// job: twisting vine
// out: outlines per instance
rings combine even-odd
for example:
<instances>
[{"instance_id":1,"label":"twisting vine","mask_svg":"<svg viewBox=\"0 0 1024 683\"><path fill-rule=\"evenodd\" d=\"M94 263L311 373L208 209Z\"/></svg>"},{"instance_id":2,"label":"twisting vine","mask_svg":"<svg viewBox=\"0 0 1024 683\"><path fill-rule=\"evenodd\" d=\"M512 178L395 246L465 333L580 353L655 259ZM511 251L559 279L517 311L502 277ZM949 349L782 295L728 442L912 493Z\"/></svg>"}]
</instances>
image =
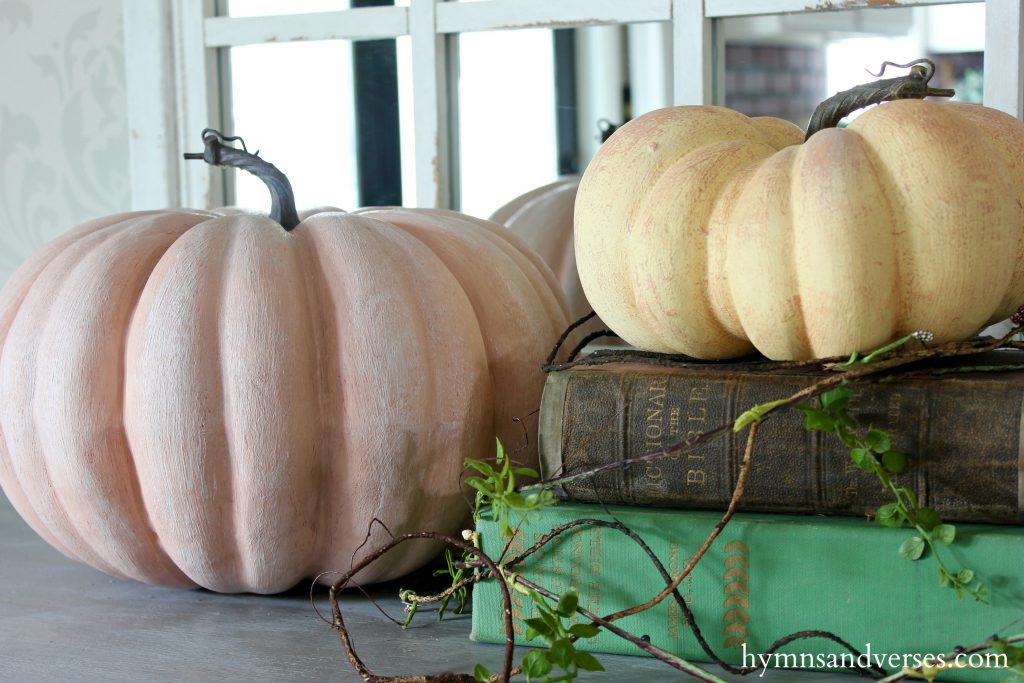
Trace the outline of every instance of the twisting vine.
<instances>
[{"instance_id":1,"label":"twisting vine","mask_svg":"<svg viewBox=\"0 0 1024 683\"><path fill-rule=\"evenodd\" d=\"M668 665L706 683L725 683L717 674L657 647L615 624L670 598L676 601L706 655L731 673L745 675L757 667L738 667L723 661L706 642L679 588L732 519L745 488L759 426L783 410L794 407L805 414L805 429L831 433L849 447L853 465L874 474L895 499L875 512L875 521L886 526L911 526L916 533L901 544L899 554L914 561L929 551L938 566L940 584L952 587L959 598L968 595L983 602L987 591L971 569L949 570L938 547L955 541L955 528L920 504L914 491L894 483L892 477L903 469L906 457L893 449L883 430L861 428L845 410L851 395L847 386L873 375L895 372L923 361L944 358L965 358L1003 348L1022 348L1011 339L1022 331L1024 310L1022 306L1013 317L1014 329L1002 338L957 342L929 348L926 333L913 333L865 356L794 363L763 363L767 367L818 366L831 374L788 397L752 407L735 420L652 452L576 472L567 472L527 486L518 486L516 477L538 477L533 469L514 466L499 444L493 462L467 458L466 467L474 473L465 482L476 491L473 516L491 515L506 538L516 534L514 522L554 502L553 487L613 470L650 463L728 433L748 430L746 445L732 496L721 518L678 573L673 577L641 537L617 521L579 519L555 528L518 556L493 558L481 550L473 531L464 532L463 540L428 531L396 537L357 563L330 588L331 617L349 662L370 683L456 683L508 681L512 675L524 674L529 682L572 681L581 670L601 670L600 662L574 644L605 629ZM469 585L485 579L495 580L501 593L506 650L501 671L494 674L478 664L474 672L382 677L370 672L355 652L341 613L337 595L360 570L403 542L423 538L438 540L462 553L459 559L448 553L444 573L452 584L438 594L425 596L404 590L400 598L410 606L409 620L419 604L439 602L441 616L452 597L461 602ZM666 586L646 601L601 617L582 608L574 592L557 595L516 570L524 560L555 539L582 526L601 526L619 531L634 541L657 569ZM878 76L889 66L911 69L908 75L854 88L826 100L815 113L806 136L833 125L854 109L889 100L953 95L952 91L929 86L935 67L928 59L904 64L883 63ZM584 343L573 349L568 363L556 363L557 354L574 329L588 320L586 316L566 330L545 362L545 371L629 360L668 364L695 359L625 350L602 351L574 361ZM527 596L538 615L526 620L528 639L543 639L548 647L531 649L519 665L514 665L511 591ZM997 634L955 653L994 650L1006 654L1009 665L1024 672L1024 633L1003 637ZM854 668L858 673L891 683L910 677L932 679L944 669L922 665L887 677L883 668ZM769 654L797 639L814 637L828 638L859 658L860 653L838 635L823 631L802 631L781 637L765 651ZM587 621L569 626L564 622L577 613Z\"/></svg>"}]
</instances>

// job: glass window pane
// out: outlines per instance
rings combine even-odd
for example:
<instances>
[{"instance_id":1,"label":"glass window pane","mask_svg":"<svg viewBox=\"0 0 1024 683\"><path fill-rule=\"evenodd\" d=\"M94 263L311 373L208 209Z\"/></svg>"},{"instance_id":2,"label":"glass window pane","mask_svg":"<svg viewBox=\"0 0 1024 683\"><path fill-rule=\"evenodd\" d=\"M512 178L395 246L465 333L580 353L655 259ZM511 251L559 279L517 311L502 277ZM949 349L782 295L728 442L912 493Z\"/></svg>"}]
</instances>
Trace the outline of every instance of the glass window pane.
<instances>
[{"instance_id":1,"label":"glass window pane","mask_svg":"<svg viewBox=\"0 0 1024 683\"><path fill-rule=\"evenodd\" d=\"M410 48L408 36L394 41L319 41L241 46L230 49L230 99L225 114L229 131L243 137L252 152L259 148L261 157L278 166L290 178L299 209L327 205L352 210L364 204L414 204L413 158L411 112ZM234 181L234 194L228 197L236 206L264 210L269 207L269 195L262 182L242 171L229 176L228 186ZM357 88L363 92L361 121L355 105ZM364 66L361 80L354 78L354 66L357 60ZM360 153L360 131L367 147ZM354 56L354 44L359 46L360 57ZM395 109L396 89L398 102L397 122ZM388 49L395 55L389 62ZM365 178L361 189L359 177Z\"/></svg>"},{"instance_id":2,"label":"glass window pane","mask_svg":"<svg viewBox=\"0 0 1024 683\"><path fill-rule=\"evenodd\" d=\"M347 41L318 41L314 42L241 46L230 49L233 132L244 137L251 151L258 148L261 157L276 165L289 177L300 209L320 205L332 205L347 209L356 207L354 116L351 105L352 81L351 44ZM251 174L240 172L235 175L235 204L242 207L266 210L269 206L269 195L262 183Z\"/></svg>"},{"instance_id":3,"label":"glass window pane","mask_svg":"<svg viewBox=\"0 0 1024 683\"><path fill-rule=\"evenodd\" d=\"M518 30L460 34L459 39L459 80L458 87L459 155L461 210L470 214L486 217L503 204L521 193L554 180L557 176L557 158L555 134L555 97L552 31L547 29Z\"/></svg>"}]
</instances>

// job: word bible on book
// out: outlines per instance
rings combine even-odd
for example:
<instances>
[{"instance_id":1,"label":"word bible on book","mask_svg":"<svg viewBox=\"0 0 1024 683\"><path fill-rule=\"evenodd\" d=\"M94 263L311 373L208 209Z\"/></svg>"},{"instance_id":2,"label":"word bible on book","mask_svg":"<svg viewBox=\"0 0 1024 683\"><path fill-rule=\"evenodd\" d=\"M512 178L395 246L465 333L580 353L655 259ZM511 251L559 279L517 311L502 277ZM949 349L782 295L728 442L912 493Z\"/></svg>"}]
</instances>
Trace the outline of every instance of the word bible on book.
<instances>
[{"instance_id":1,"label":"word bible on book","mask_svg":"<svg viewBox=\"0 0 1024 683\"><path fill-rule=\"evenodd\" d=\"M807 368L785 369L766 363L656 365L638 362L575 366L549 373L541 402L539 444L542 474L545 479L653 452L733 421L754 405L785 398L825 377L822 371ZM918 493L921 505L933 508L946 520L1012 524L1021 523L1022 471L1021 439L1024 371L947 373L939 378L933 368L878 380L850 383L854 396L847 411L862 426L886 430L895 449L907 455L907 469L895 479ZM865 515L891 500L874 475L855 468L848 448L833 434L806 431L801 411L786 409L766 420L757 434L749 479L739 509L760 512ZM654 461L567 483L562 493L574 501L684 508L723 509L730 500L747 440L746 430L734 434L730 429L705 442ZM1022 362L1020 353L997 354L994 363Z\"/></svg>"}]
</instances>

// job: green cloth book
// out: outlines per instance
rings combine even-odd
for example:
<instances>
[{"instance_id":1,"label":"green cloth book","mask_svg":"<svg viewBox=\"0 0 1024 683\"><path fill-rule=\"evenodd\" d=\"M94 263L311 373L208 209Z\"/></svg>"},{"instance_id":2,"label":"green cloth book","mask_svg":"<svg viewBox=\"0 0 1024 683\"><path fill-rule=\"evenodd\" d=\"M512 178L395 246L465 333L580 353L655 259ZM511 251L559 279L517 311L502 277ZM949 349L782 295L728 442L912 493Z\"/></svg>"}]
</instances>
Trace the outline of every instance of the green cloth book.
<instances>
[{"instance_id":1,"label":"green cloth book","mask_svg":"<svg viewBox=\"0 0 1024 683\"><path fill-rule=\"evenodd\" d=\"M978 643L1009 626L1004 636L1024 631L1024 609L1024 531L1020 527L958 524L956 542L940 551L950 571L969 568L987 585L991 605L979 604L968 597L959 602L953 590L938 585L936 563L929 553L915 563L900 557L896 551L912 530L886 528L858 518L738 513L680 588L705 639L722 659L736 665L762 663L757 657L778 639L797 631L824 630L839 636L891 672L919 663L912 656L939 655ZM513 569L557 594L574 587L579 593L581 606L601 616L646 601L666 585L654 566L631 539L613 528L582 527L565 534ZM671 574L678 573L720 518L722 513L608 505L614 517L643 537ZM652 644L696 662L710 661L691 632L678 605L670 598L649 610L616 623L635 634L649 637ZM564 502L540 511L521 525L504 558L516 556L553 528L578 518L613 519L600 505ZM478 583L473 590L472 639L488 642L504 642L500 593L494 579ZM771 659L769 667L829 669L844 649L823 637L792 642L778 652L796 654L797 660ZM643 654L637 647L605 631L576 645L595 652ZM482 520L477 527L483 550L497 559L506 543L495 521ZM523 619L530 616L528 598L514 593L513 604L517 642L525 644ZM942 677L956 680L999 681L1006 670L963 670Z\"/></svg>"}]
</instances>

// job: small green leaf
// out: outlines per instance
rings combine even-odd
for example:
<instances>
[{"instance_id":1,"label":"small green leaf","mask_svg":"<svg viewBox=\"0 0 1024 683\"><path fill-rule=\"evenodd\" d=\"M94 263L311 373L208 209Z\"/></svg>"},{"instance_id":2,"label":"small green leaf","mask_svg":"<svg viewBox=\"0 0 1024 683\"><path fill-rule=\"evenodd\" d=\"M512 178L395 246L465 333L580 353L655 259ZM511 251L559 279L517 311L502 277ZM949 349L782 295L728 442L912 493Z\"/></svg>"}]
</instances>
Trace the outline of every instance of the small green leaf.
<instances>
[{"instance_id":1,"label":"small green leaf","mask_svg":"<svg viewBox=\"0 0 1024 683\"><path fill-rule=\"evenodd\" d=\"M850 453L851 459L855 466L866 472L871 472L876 461L875 457L871 452L864 448L853 448Z\"/></svg>"},{"instance_id":2,"label":"small green leaf","mask_svg":"<svg viewBox=\"0 0 1024 683\"><path fill-rule=\"evenodd\" d=\"M852 449L859 446L859 441L852 427L847 427L846 425L840 424L837 428L836 432L838 437L847 447Z\"/></svg>"},{"instance_id":3,"label":"small green leaf","mask_svg":"<svg viewBox=\"0 0 1024 683\"><path fill-rule=\"evenodd\" d=\"M513 509L522 509L527 507L525 499L523 495L517 492L509 492L504 494L505 505Z\"/></svg>"},{"instance_id":4,"label":"small green leaf","mask_svg":"<svg viewBox=\"0 0 1024 683\"><path fill-rule=\"evenodd\" d=\"M549 610L545 611L542 611L541 617L549 627L549 637L553 637L563 630L559 617Z\"/></svg>"},{"instance_id":5,"label":"small green leaf","mask_svg":"<svg viewBox=\"0 0 1024 683\"><path fill-rule=\"evenodd\" d=\"M598 627L592 624L584 623L573 624L569 629L569 633L580 638L591 638L597 635L601 631Z\"/></svg>"},{"instance_id":6,"label":"small green leaf","mask_svg":"<svg viewBox=\"0 0 1024 683\"><path fill-rule=\"evenodd\" d=\"M907 462L906 457L903 453L893 450L889 450L882 454L881 460L883 467L889 472L893 474L900 474L905 470Z\"/></svg>"},{"instance_id":7,"label":"small green leaf","mask_svg":"<svg viewBox=\"0 0 1024 683\"><path fill-rule=\"evenodd\" d=\"M481 683L489 683L490 674L487 668L480 664L477 664L474 669L474 676L475 680Z\"/></svg>"},{"instance_id":8,"label":"small green leaf","mask_svg":"<svg viewBox=\"0 0 1024 683\"><path fill-rule=\"evenodd\" d=\"M544 651L539 649L531 649L524 657L522 664L523 673L526 677L528 681L545 676L551 671L552 667L551 663L547 658Z\"/></svg>"},{"instance_id":9,"label":"small green leaf","mask_svg":"<svg viewBox=\"0 0 1024 683\"><path fill-rule=\"evenodd\" d=\"M575 656L575 662L578 667L588 671L604 671L605 669L597 659L587 652L578 651Z\"/></svg>"},{"instance_id":10,"label":"small green leaf","mask_svg":"<svg viewBox=\"0 0 1024 683\"><path fill-rule=\"evenodd\" d=\"M949 545L954 542L955 538L956 530L955 526L950 524L939 524L933 528L931 532L933 539L945 545Z\"/></svg>"},{"instance_id":11,"label":"small green leaf","mask_svg":"<svg viewBox=\"0 0 1024 683\"><path fill-rule=\"evenodd\" d=\"M951 578L949 574L944 570L940 567L939 573L939 577L938 582L941 587L948 587L950 584Z\"/></svg>"},{"instance_id":12,"label":"small green leaf","mask_svg":"<svg viewBox=\"0 0 1024 683\"><path fill-rule=\"evenodd\" d=\"M551 661L559 666L563 669L568 670L575 660L576 650L571 641L567 638L561 638L552 642L548 653Z\"/></svg>"},{"instance_id":13,"label":"small green leaf","mask_svg":"<svg viewBox=\"0 0 1024 683\"><path fill-rule=\"evenodd\" d=\"M902 495L908 499L912 508L918 508L918 500L916 494L912 490L905 486L904 486L897 489L898 493Z\"/></svg>"},{"instance_id":14,"label":"small green leaf","mask_svg":"<svg viewBox=\"0 0 1024 683\"><path fill-rule=\"evenodd\" d=\"M969 569L964 569L957 573L956 577L959 582L964 585L969 585L973 581L974 577L974 572Z\"/></svg>"},{"instance_id":15,"label":"small green leaf","mask_svg":"<svg viewBox=\"0 0 1024 683\"><path fill-rule=\"evenodd\" d=\"M836 416L838 423L842 426L850 430L856 429L858 425L855 419L845 412L839 412Z\"/></svg>"},{"instance_id":16,"label":"small green leaf","mask_svg":"<svg viewBox=\"0 0 1024 683\"><path fill-rule=\"evenodd\" d=\"M891 503L878 507L875 514L875 520L878 524L889 527L897 527L902 526L903 520L903 515L898 503Z\"/></svg>"},{"instance_id":17,"label":"small green leaf","mask_svg":"<svg viewBox=\"0 0 1024 683\"><path fill-rule=\"evenodd\" d=\"M909 560L919 560L923 554L925 547L925 542L920 536L912 536L904 541L901 545L898 551L899 555Z\"/></svg>"},{"instance_id":18,"label":"small green leaf","mask_svg":"<svg viewBox=\"0 0 1024 683\"><path fill-rule=\"evenodd\" d=\"M804 426L807 431L819 431L830 432L834 430L836 426L835 421L824 411L808 406L797 406L805 414Z\"/></svg>"},{"instance_id":19,"label":"small green leaf","mask_svg":"<svg viewBox=\"0 0 1024 683\"><path fill-rule=\"evenodd\" d=\"M548 636L552 634L553 632L549 624L546 623L544 619L536 617L525 619L524 622L530 631L532 631L535 635ZM534 639L527 635L527 640L531 640Z\"/></svg>"},{"instance_id":20,"label":"small green leaf","mask_svg":"<svg viewBox=\"0 0 1024 683\"><path fill-rule=\"evenodd\" d=\"M510 471L514 474L518 476L522 476L534 478L540 478L539 472L531 468L525 467L513 467Z\"/></svg>"},{"instance_id":21,"label":"small green leaf","mask_svg":"<svg viewBox=\"0 0 1024 683\"><path fill-rule=\"evenodd\" d=\"M565 593L558 602L555 612L562 617L568 618L574 615L578 606L578 594L574 591L570 590Z\"/></svg>"},{"instance_id":22,"label":"small green leaf","mask_svg":"<svg viewBox=\"0 0 1024 683\"><path fill-rule=\"evenodd\" d=\"M485 476L490 477L494 475L495 471L489 463L479 460L468 458L464 459L464 467L470 469L476 470Z\"/></svg>"},{"instance_id":23,"label":"small green leaf","mask_svg":"<svg viewBox=\"0 0 1024 683\"><path fill-rule=\"evenodd\" d=\"M544 621L542 617L538 616L532 616L522 621L526 626L526 640L533 640L539 636L548 637L554 633L551 628L551 625Z\"/></svg>"},{"instance_id":24,"label":"small green leaf","mask_svg":"<svg viewBox=\"0 0 1024 683\"><path fill-rule=\"evenodd\" d=\"M489 496L493 491L493 490L486 481L476 477L469 477L464 480L466 484L484 494Z\"/></svg>"},{"instance_id":25,"label":"small green leaf","mask_svg":"<svg viewBox=\"0 0 1024 683\"><path fill-rule=\"evenodd\" d=\"M939 515L933 510L930 508L925 507L917 509L915 517L916 516L917 524L927 531L930 531L942 523L942 521Z\"/></svg>"},{"instance_id":26,"label":"small green leaf","mask_svg":"<svg viewBox=\"0 0 1024 683\"><path fill-rule=\"evenodd\" d=\"M838 413L844 410L852 398L853 393L848 387L840 386L828 391L822 394L819 398L820 403L823 408L833 413Z\"/></svg>"},{"instance_id":27,"label":"small green leaf","mask_svg":"<svg viewBox=\"0 0 1024 683\"><path fill-rule=\"evenodd\" d=\"M891 446L889 437L886 432L876 429L869 429L866 435L865 440L867 446L872 452L880 454L890 450Z\"/></svg>"}]
</instances>

